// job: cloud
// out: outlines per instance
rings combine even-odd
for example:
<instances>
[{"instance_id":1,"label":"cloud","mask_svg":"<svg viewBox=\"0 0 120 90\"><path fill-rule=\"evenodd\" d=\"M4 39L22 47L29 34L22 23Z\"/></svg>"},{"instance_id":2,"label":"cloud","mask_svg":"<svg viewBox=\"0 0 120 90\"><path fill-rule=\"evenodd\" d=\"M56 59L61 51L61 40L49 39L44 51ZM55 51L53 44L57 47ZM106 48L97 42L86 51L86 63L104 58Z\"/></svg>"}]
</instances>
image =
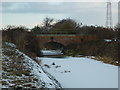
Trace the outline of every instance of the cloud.
<instances>
[{"instance_id":1,"label":"cloud","mask_svg":"<svg viewBox=\"0 0 120 90\"><path fill-rule=\"evenodd\" d=\"M104 2L3 2L2 7L3 8L2 11L4 18L6 24L11 23L16 23L20 24L24 22L27 22L24 24L27 24L28 22L29 25L34 22L33 21L37 23L41 18L42 21L42 18L47 17L45 16L52 17L57 19L61 19L69 17L75 19L79 22L83 22L83 24L93 24L104 25L106 16L106 3ZM117 3L114 3L112 4L113 18L115 18L115 22L117 21L116 17L117 13ZM19 14L19 19L18 17Z\"/></svg>"},{"instance_id":2,"label":"cloud","mask_svg":"<svg viewBox=\"0 0 120 90\"><path fill-rule=\"evenodd\" d=\"M0 0L3 2L104 2L109 1L114 2L118 2L120 0Z\"/></svg>"},{"instance_id":3,"label":"cloud","mask_svg":"<svg viewBox=\"0 0 120 90\"><path fill-rule=\"evenodd\" d=\"M15 2L5 2L3 3L2 4L2 10L3 8L2 12L5 13L22 13L26 11L27 10L28 11L27 7L28 8L31 9L29 8L29 4L28 3L24 3L20 2L19 3Z\"/></svg>"},{"instance_id":4,"label":"cloud","mask_svg":"<svg viewBox=\"0 0 120 90\"><path fill-rule=\"evenodd\" d=\"M29 3L25 2L3 2L2 7L2 12L5 13L32 13L36 14L34 13L49 14L47 13L52 14L70 14L84 12L99 12L97 11L101 12L106 9L106 3L104 2L27 2ZM111 6L113 7L112 10L113 8L113 12L117 12L116 5Z\"/></svg>"},{"instance_id":5,"label":"cloud","mask_svg":"<svg viewBox=\"0 0 120 90\"><path fill-rule=\"evenodd\" d=\"M27 3L23 2L15 3L11 2L7 3L9 2L4 2L2 6L3 8L3 13L42 13L40 14L45 13L43 14L48 13L55 13L53 14L58 13L56 14L61 13L74 13L84 11L86 10L86 12L90 10L93 11L91 10L97 11L102 9L103 6L104 8L105 4L106 3L102 3L86 2L63 2L65 3L51 2L52 3L48 2L37 2L39 3L33 2L29 2Z\"/></svg>"}]
</instances>

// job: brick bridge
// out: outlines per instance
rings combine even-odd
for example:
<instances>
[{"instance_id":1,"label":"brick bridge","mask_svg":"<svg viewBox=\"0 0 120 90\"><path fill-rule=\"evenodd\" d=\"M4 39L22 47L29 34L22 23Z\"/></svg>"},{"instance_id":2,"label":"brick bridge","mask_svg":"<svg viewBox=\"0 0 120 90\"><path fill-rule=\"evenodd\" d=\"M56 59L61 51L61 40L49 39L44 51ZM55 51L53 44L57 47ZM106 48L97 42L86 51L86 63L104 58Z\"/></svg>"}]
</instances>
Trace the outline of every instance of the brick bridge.
<instances>
[{"instance_id":1,"label":"brick bridge","mask_svg":"<svg viewBox=\"0 0 120 90\"><path fill-rule=\"evenodd\" d=\"M93 40L97 40L97 37L94 35L61 35L49 34L45 35L47 34L42 35L44 34L40 35L42 34L38 35L36 35L36 36L39 41L39 45L41 48L45 48L44 45L49 42L52 42L53 41L61 44L65 46L66 46L71 43L75 43L78 44L84 42L85 42Z\"/></svg>"}]
</instances>

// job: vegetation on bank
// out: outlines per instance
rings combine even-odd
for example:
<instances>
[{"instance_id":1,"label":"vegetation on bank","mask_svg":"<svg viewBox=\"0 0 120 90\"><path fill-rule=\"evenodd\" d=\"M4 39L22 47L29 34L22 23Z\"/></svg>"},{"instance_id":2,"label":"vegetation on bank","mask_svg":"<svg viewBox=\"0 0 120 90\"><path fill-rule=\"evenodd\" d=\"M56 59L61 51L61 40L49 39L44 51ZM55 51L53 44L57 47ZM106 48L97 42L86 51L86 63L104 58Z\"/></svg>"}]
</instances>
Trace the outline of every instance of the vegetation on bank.
<instances>
[{"instance_id":1,"label":"vegetation on bank","mask_svg":"<svg viewBox=\"0 0 120 90\"><path fill-rule=\"evenodd\" d=\"M36 86L38 83L38 78L37 78L33 75L31 73L31 69L28 67L27 66L24 59L25 57L23 55L19 55L19 54L20 53L16 52L16 48L14 47L12 47L4 43L3 42L2 51L3 55L2 56L2 88L20 89L25 88L36 88Z\"/></svg>"},{"instance_id":2,"label":"vegetation on bank","mask_svg":"<svg viewBox=\"0 0 120 90\"><path fill-rule=\"evenodd\" d=\"M3 29L2 34L2 41L5 42L11 42L15 44L19 50L20 50L32 58L36 57L37 56L41 56L42 55L40 51L40 49L37 38L35 38L34 34L28 31L28 29L22 26L15 27L13 26L8 26L8 27Z\"/></svg>"},{"instance_id":3,"label":"vegetation on bank","mask_svg":"<svg viewBox=\"0 0 120 90\"><path fill-rule=\"evenodd\" d=\"M99 40L101 41L91 41L83 43L77 44L79 45L73 44L71 44L66 47L65 54L71 56L80 56L78 55L87 56L92 56L96 57L93 59L97 60L102 61L105 63L107 63L115 65L120 65L119 62L120 58L119 53L120 46L120 42L114 42L116 41L110 42L106 42L102 40L103 41Z\"/></svg>"},{"instance_id":4,"label":"vegetation on bank","mask_svg":"<svg viewBox=\"0 0 120 90\"><path fill-rule=\"evenodd\" d=\"M0 88L7 89L5 88L16 89L14 90L19 89L19 90L26 89L38 89L42 90L40 89L51 88L61 88L61 86L59 82L51 75L51 76L44 72L40 65L37 63L32 59L22 52L17 49L15 44L7 42L3 42L2 51L3 55L2 53L2 72L1 70L2 74L2 87Z\"/></svg>"}]
</instances>

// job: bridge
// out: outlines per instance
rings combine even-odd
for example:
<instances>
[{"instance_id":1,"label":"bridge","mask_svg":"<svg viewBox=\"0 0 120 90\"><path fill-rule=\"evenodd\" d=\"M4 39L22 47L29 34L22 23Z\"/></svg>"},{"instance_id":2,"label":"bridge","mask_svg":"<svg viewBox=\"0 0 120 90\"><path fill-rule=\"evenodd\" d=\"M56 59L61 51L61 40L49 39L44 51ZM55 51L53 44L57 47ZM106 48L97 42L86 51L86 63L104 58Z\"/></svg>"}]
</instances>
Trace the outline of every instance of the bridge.
<instances>
[{"instance_id":1,"label":"bridge","mask_svg":"<svg viewBox=\"0 0 120 90\"><path fill-rule=\"evenodd\" d=\"M53 43L51 42L58 43L55 45L59 46L57 45L65 46L65 47L70 44L72 43L77 44L89 41L93 40L97 40L97 37L94 35L69 35L61 34L63 35L59 34L46 34L48 35L44 34L40 34L35 36L37 37L37 38L39 42L39 46L42 48L45 48L48 43Z\"/></svg>"}]
</instances>

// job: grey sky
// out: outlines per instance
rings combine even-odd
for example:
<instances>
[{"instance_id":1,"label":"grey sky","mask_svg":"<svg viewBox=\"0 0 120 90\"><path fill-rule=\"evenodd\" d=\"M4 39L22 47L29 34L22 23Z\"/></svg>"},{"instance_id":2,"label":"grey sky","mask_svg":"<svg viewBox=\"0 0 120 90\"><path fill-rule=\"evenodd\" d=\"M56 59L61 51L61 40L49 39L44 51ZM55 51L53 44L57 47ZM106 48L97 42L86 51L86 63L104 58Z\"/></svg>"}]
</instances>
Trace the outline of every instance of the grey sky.
<instances>
[{"instance_id":1,"label":"grey sky","mask_svg":"<svg viewBox=\"0 0 120 90\"><path fill-rule=\"evenodd\" d=\"M105 25L106 11L106 3L104 2L60 2L62 3L56 2L27 2L29 3L21 2L3 2L2 5L2 13L0 13L1 14L2 14L3 27L7 25L24 25L28 27L28 28L32 28L34 26L38 24L41 24L42 20L46 17L51 17L57 19L69 18L69 17L76 20L78 22L82 22L83 24L90 25ZM117 7L117 2L113 2L115 3L112 3L112 7L113 23L116 24L117 22L117 11L118 5ZM2 27L1 25L0 27Z\"/></svg>"}]
</instances>

